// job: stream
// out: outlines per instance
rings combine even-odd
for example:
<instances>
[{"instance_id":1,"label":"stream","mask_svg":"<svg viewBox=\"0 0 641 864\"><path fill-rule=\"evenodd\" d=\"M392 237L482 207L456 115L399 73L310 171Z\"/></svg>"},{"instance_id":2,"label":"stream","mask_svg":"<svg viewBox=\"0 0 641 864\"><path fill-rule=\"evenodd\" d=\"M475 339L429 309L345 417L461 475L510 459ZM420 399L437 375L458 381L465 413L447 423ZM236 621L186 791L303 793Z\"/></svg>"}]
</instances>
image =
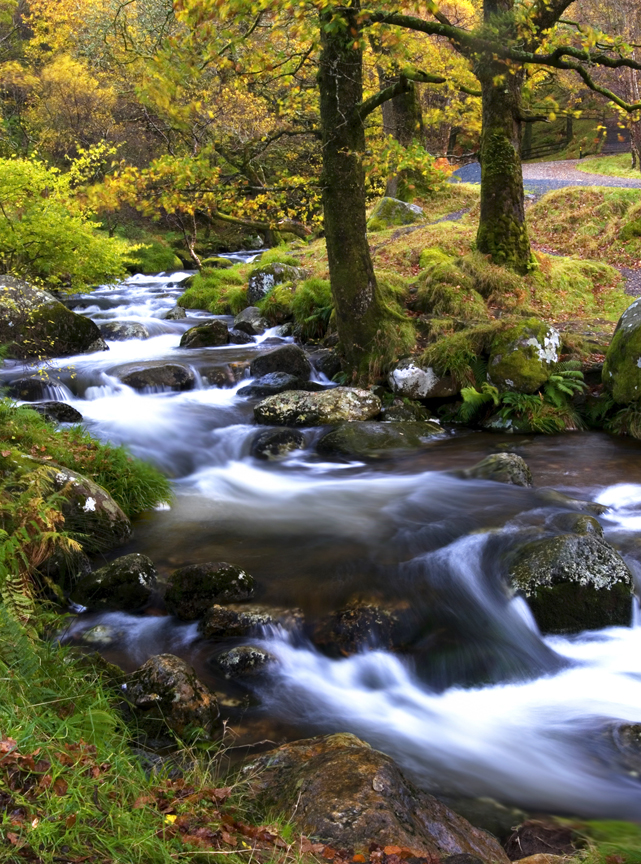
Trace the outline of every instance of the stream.
<instances>
[{"instance_id":1,"label":"stream","mask_svg":"<svg viewBox=\"0 0 641 864\"><path fill-rule=\"evenodd\" d=\"M618 722L641 723L641 625L567 637L541 637L523 599L510 599L502 587L501 556L516 534L549 524L572 506L552 490L609 507L599 519L607 539L623 554L635 577L641 576L641 442L591 432L549 437L447 431L419 452L363 462L317 456L314 446L322 430L305 429L306 446L277 463L250 457L255 400L236 394L250 379L222 387L209 384L222 369L289 341L270 330L254 344L202 349L179 349L181 334L212 315L189 310L186 320L164 320L163 315L174 306L189 273L131 277L119 285L72 298L71 308L97 321L138 321L150 331L148 340L108 341L110 351L49 361L50 398L68 402L83 414L87 428L100 439L126 444L134 454L153 462L174 479L175 499L137 521L133 540L107 557L137 552L150 556L163 578L180 565L225 560L247 569L256 579L255 602L303 610L307 620L317 619L357 597L394 607L412 633L412 652L391 654L375 644L351 657L329 657L314 647L306 630L273 627L256 638L213 644L200 637L195 623L181 623L158 608L139 616L120 613L78 614L64 638L81 643L83 632L99 623L112 625L119 637L103 656L131 671L155 653L170 652L185 658L220 696L227 723L239 747L336 731L350 731L392 756L424 787L454 795L487 796L528 809L600 818L641 819L641 779L622 762L609 730ZM137 392L119 381L118 369L140 361L179 362L193 368L197 387L187 392ZM451 473L502 449L521 454L531 466L536 489L459 478ZM252 688L226 681L217 669L215 655L234 644L261 645L278 658ZM4 382L25 374L8 362L0 375Z\"/></svg>"}]
</instances>

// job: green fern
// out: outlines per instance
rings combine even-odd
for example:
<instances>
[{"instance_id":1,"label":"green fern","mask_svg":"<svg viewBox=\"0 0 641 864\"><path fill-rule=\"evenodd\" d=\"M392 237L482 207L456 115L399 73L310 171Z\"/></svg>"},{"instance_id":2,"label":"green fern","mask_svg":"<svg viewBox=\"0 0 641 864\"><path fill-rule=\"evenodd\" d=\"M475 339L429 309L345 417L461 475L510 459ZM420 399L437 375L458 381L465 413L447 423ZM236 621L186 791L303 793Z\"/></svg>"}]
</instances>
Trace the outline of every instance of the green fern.
<instances>
[{"instance_id":1,"label":"green fern","mask_svg":"<svg viewBox=\"0 0 641 864\"><path fill-rule=\"evenodd\" d=\"M497 407L500 403L500 399L499 390L486 382L481 385L480 391L473 387L466 387L461 390L461 395L463 398L463 403L458 410L456 419L464 423L470 423L479 419L480 415L490 407Z\"/></svg>"}]
</instances>

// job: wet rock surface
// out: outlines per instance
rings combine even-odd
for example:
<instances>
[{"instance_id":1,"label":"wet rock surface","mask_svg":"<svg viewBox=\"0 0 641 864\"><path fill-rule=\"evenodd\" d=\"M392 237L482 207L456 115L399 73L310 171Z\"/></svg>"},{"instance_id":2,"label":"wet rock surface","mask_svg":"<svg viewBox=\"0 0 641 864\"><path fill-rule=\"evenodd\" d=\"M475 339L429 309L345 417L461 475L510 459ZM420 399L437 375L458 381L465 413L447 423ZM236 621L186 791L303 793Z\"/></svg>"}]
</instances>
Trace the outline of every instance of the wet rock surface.
<instances>
[{"instance_id":1,"label":"wet rock surface","mask_svg":"<svg viewBox=\"0 0 641 864\"><path fill-rule=\"evenodd\" d=\"M590 534L581 535L567 534L533 541L522 546L516 553L510 565L510 581L513 589L523 592L539 626L544 633L572 633L611 626L630 626L632 611L632 576L621 556L609 545L597 536Z\"/></svg>"},{"instance_id":2,"label":"wet rock surface","mask_svg":"<svg viewBox=\"0 0 641 864\"><path fill-rule=\"evenodd\" d=\"M181 338L180 343L180 348L200 348L217 347L228 344L230 340L228 329L226 324L221 320L214 320L204 324L198 325L186 331Z\"/></svg>"},{"instance_id":3,"label":"wet rock surface","mask_svg":"<svg viewBox=\"0 0 641 864\"><path fill-rule=\"evenodd\" d=\"M311 363L316 370L331 380L334 376L340 372L342 367L340 358L336 352L330 349L317 349L308 355Z\"/></svg>"},{"instance_id":4,"label":"wet rock surface","mask_svg":"<svg viewBox=\"0 0 641 864\"><path fill-rule=\"evenodd\" d=\"M247 398L263 398L290 390L323 390L322 385L318 385L285 372L274 372L262 376L256 379L252 384L239 389L238 395Z\"/></svg>"},{"instance_id":5,"label":"wet rock surface","mask_svg":"<svg viewBox=\"0 0 641 864\"><path fill-rule=\"evenodd\" d=\"M159 365L149 364L135 367L127 366L116 371L123 383L136 390L143 390L147 388L168 389L182 391L191 390L195 384L195 377L193 372L189 367L176 364L163 364Z\"/></svg>"},{"instance_id":6,"label":"wet rock surface","mask_svg":"<svg viewBox=\"0 0 641 864\"><path fill-rule=\"evenodd\" d=\"M185 308L177 305L165 313L164 318L166 320L181 320L186 318L187 314Z\"/></svg>"},{"instance_id":7,"label":"wet rock surface","mask_svg":"<svg viewBox=\"0 0 641 864\"><path fill-rule=\"evenodd\" d=\"M275 662L275 658L268 652L262 649L251 646L238 646L220 654L216 659L217 664L227 679L251 677L261 673L270 663Z\"/></svg>"},{"instance_id":8,"label":"wet rock surface","mask_svg":"<svg viewBox=\"0 0 641 864\"><path fill-rule=\"evenodd\" d=\"M186 662L171 654L162 654L151 658L127 679L125 695L132 708L140 728L149 736L161 739L168 730L183 739L201 729L209 739L215 737L219 731L219 709L215 695L198 679L194 670Z\"/></svg>"},{"instance_id":9,"label":"wet rock surface","mask_svg":"<svg viewBox=\"0 0 641 864\"><path fill-rule=\"evenodd\" d=\"M211 606L198 626L199 632L206 638L217 640L245 636L259 631L262 627L276 623L284 627L291 629L300 627L304 621L302 612L297 609L281 608L257 604L231 604L226 606L218 605Z\"/></svg>"},{"instance_id":10,"label":"wet rock surface","mask_svg":"<svg viewBox=\"0 0 641 864\"><path fill-rule=\"evenodd\" d=\"M49 383L45 378L35 377L18 378L10 383L7 392L10 397L17 400L28 402L35 402L46 398Z\"/></svg>"},{"instance_id":11,"label":"wet rock surface","mask_svg":"<svg viewBox=\"0 0 641 864\"><path fill-rule=\"evenodd\" d=\"M264 460L278 460L284 458L294 450L301 449L305 446L305 438L303 434L295 430L285 428L281 429L272 429L261 432L253 438L250 449L250 453L253 457Z\"/></svg>"},{"instance_id":12,"label":"wet rock surface","mask_svg":"<svg viewBox=\"0 0 641 864\"><path fill-rule=\"evenodd\" d=\"M100 333L105 339L115 341L124 341L132 339L138 339L143 340L149 338L149 332L145 326L138 322L132 321L114 321L105 323L100 325Z\"/></svg>"},{"instance_id":13,"label":"wet rock surface","mask_svg":"<svg viewBox=\"0 0 641 864\"><path fill-rule=\"evenodd\" d=\"M374 457L401 450L415 450L426 446L433 438L444 435L444 431L438 422L390 422L365 421L344 423L323 437L317 445L318 452L327 455L337 454L346 456L365 457Z\"/></svg>"},{"instance_id":14,"label":"wet rock surface","mask_svg":"<svg viewBox=\"0 0 641 864\"><path fill-rule=\"evenodd\" d=\"M311 637L315 645L331 656L349 656L359 651L376 649L391 650L399 646L403 630L398 611L370 603L355 602L342 609L332 613L317 621L312 630Z\"/></svg>"},{"instance_id":15,"label":"wet rock surface","mask_svg":"<svg viewBox=\"0 0 641 864\"><path fill-rule=\"evenodd\" d=\"M292 344L287 344L260 355L252 360L250 368L251 377L260 377L272 373L287 373L297 378L308 380L311 373L311 365L305 353L299 346Z\"/></svg>"},{"instance_id":16,"label":"wet rock surface","mask_svg":"<svg viewBox=\"0 0 641 864\"><path fill-rule=\"evenodd\" d=\"M224 562L190 565L176 570L170 575L165 594L165 604L169 612L184 620L194 620L204 615L211 606L217 603L240 601L251 598L254 591L254 578L240 568Z\"/></svg>"},{"instance_id":17,"label":"wet rock surface","mask_svg":"<svg viewBox=\"0 0 641 864\"><path fill-rule=\"evenodd\" d=\"M368 849L371 843L395 845L412 851L413 855L436 855L441 858L462 854L474 855L487 864L507 864L507 857L496 839L474 827L436 799L413 786L389 757L371 748L353 735L338 734L286 744L250 762L246 769L253 793L265 809L272 809L290 816L302 832L343 848Z\"/></svg>"},{"instance_id":18,"label":"wet rock surface","mask_svg":"<svg viewBox=\"0 0 641 864\"><path fill-rule=\"evenodd\" d=\"M157 574L153 563L148 557L138 553L132 553L116 559L109 564L85 576L79 580L71 595L72 601L92 611L118 611L133 612L142 608L149 602L157 585Z\"/></svg>"},{"instance_id":19,"label":"wet rock surface","mask_svg":"<svg viewBox=\"0 0 641 864\"><path fill-rule=\"evenodd\" d=\"M32 410L35 410L48 420L59 423L79 423L83 421L83 415L72 406L67 403L55 401L47 401L29 406Z\"/></svg>"},{"instance_id":20,"label":"wet rock surface","mask_svg":"<svg viewBox=\"0 0 641 864\"><path fill-rule=\"evenodd\" d=\"M260 423L272 425L310 426L341 423L343 421L359 421L372 419L380 414L381 408L380 399L369 391L355 388L340 387L317 393L311 393L300 391L290 391L269 397L257 405L254 410L255 419Z\"/></svg>"},{"instance_id":21,"label":"wet rock surface","mask_svg":"<svg viewBox=\"0 0 641 864\"><path fill-rule=\"evenodd\" d=\"M487 480L525 487L533 487L533 481L532 474L525 460L517 454L511 453L491 454L470 469L466 469L462 474L465 478L470 478Z\"/></svg>"},{"instance_id":22,"label":"wet rock surface","mask_svg":"<svg viewBox=\"0 0 641 864\"><path fill-rule=\"evenodd\" d=\"M240 331L252 336L261 335L267 330L269 326L260 309L254 306L249 306L243 310L234 318L233 329Z\"/></svg>"},{"instance_id":23,"label":"wet rock surface","mask_svg":"<svg viewBox=\"0 0 641 864\"><path fill-rule=\"evenodd\" d=\"M256 341L254 336L237 328L233 328L229 330L229 342L232 344L251 344Z\"/></svg>"}]
</instances>

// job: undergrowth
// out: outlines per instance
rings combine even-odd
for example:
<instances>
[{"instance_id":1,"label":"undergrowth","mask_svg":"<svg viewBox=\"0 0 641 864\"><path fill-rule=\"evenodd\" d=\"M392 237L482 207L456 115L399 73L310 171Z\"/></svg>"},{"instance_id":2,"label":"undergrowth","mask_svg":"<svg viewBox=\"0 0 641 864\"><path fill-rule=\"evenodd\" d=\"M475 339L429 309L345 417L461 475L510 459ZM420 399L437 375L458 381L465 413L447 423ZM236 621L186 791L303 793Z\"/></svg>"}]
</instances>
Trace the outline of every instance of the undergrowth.
<instances>
[{"instance_id":1,"label":"undergrowth","mask_svg":"<svg viewBox=\"0 0 641 864\"><path fill-rule=\"evenodd\" d=\"M591 158L580 162L575 166L579 170L588 173L592 173L641 180L641 173L638 169L632 169L631 164L631 153L620 154Z\"/></svg>"}]
</instances>

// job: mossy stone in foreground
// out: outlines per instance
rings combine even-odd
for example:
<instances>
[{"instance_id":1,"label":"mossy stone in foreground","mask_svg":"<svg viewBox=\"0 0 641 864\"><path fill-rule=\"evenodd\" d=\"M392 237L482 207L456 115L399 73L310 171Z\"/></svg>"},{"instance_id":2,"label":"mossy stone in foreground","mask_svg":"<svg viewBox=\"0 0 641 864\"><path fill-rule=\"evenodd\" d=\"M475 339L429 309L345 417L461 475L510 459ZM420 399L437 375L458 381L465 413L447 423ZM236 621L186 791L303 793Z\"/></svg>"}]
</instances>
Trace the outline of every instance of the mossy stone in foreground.
<instances>
[{"instance_id":1,"label":"mossy stone in foreground","mask_svg":"<svg viewBox=\"0 0 641 864\"><path fill-rule=\"evenodd\" d=\"M353 388L340 387L316 393L302 391L289 391L266 398L254 408L254 415L257 422L270 425L289 426L313 426L339 423L345 421L358 421L372 419L380 414L382 405L380 399L368 390Z\"/></svg>"},{"instance_id":2,"label":"mossy stone in foreground","mask_svg":"<svg viewBox=\"0 0 641 864\"><path fill-rule=\"evenodd\" d=\"M319 453L330 455L340 455L362 457L374 457L397 451L420 449L436 436L444 436L444 430L437 421L386 422L366 421L343 423L321 439L317 447Z\"/></svg>"},{"instance_id":3,"label":"mossy stone in foreground","mask_svg":"<svg viewBox=\"0 0 641 864\"><path fill-rule=\"evenodd\" d=\"M201 325L198 325L186 331L181 338L180 343L180 348L195 348L218 347L229 343L229 334L227 326L222 320L217 319Z\"/></svg>"},{"instance_id":4,"label":"mossy stone in foreground","mask_svg":"<svg viewBox=\"0 0 641 864\"><path fill-rule=\"evenodd\" d=\"M529 467L523 458L513 453L500 453L490 455L472 467L463 472L463 477L488 480L525 487L533 487L533 479Z\"/></svg>"},{"instance_id":5,"label":"mossy stone in foreground","mask_svg":"<svg viewBox=\"0 0 641 864\"><path fill-rule=\"evenodd\" d=\"M131 612L139 610L148 603L157 584L157 575L153 562L147 557L137 552L116 559L108 565L97 570L80 579L71 596L72 600L92 611L120 611Z\"/></svg>"},{"instance_id":6,"label":"mossy stone in foreground","mask_svg":"<svg viewBox=\"0 0 641 864\"><path fill-rule=\"evenodd\" d=\"M193 620L202 616L215 602L231 602L249 599L254 593L254 578L240 568L224 562L191 565L178 569L171 574L165 596L165 603L169 612L184 620Z\"/></svg>"},{"instance_id":7,"label":"mossy stone in foreground","mask_svg":"<svg viewBox=\"0 0 641 864\"><path fill-rule=\"evenodd\" d=\"M561 341L559 332L548 324L531 317L530 319L507 326L496 334L492 341L488 369L488 381L502 391L506 390L527 393L534 393L547 381L551 366L558 361Z\"/></svg>"},{"instance_id":8,"label":"mossy stone in foreground","mask_svg":"<svg viewBox=\"0 0 641 864\"><path fill-rule=\"evenodd\" d=\"M396 226L403 226L424 221L424 214L421 207L390 197L383 197L375 206L367 222L367 230L371 232L384 230Z\"/></svg>"},{"instance_id":9,"label":"mossy stone in foreground","mask_svg":"<svg viewBox=\"0 0 641 864\"><path fill-rule=\"evenodd\" d=\"M510 579L512 587L523 592L541 630L547 633L571 633L611 626L629 626L631 621L633 584L631 573L620 555L610 546L597 536L588 534L580 535L568 534L534 541L526 544L519 550L510 567Z\"/></svg>"},{"instance_id":10,"label":"mossy stone in foreground","mask_svg":"<svg viewBox=\"0 0 641 864\"><path fill-rule=\"evenodd\" d=\"M638 401L641 397L641 298L631 304L622 315L617 325L607 352L602 374L603 383L617 403L626 404Z\"/></svg>"}]
</instances>

